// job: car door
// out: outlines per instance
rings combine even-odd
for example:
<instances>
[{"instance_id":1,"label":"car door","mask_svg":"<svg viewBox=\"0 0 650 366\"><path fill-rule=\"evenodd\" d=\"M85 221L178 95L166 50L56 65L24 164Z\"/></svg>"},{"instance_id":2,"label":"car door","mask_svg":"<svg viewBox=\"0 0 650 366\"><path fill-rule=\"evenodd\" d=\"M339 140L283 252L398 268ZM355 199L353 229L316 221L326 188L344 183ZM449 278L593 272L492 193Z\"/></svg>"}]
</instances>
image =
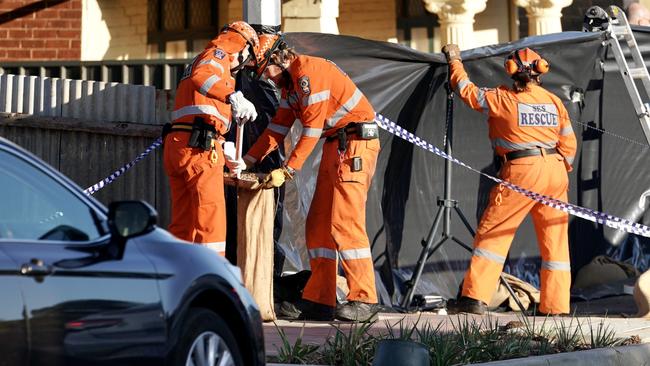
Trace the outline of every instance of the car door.
<instances>
[{"instance_id":1,"label":"car door","mask_svg":"<svg viewBox=\"0 0 650 366\"><path fill-rule=\"evenodd\" d=\"M141 364L158 356L163 347L166 332L154 267L131 240L121 247L113 243L107 230L105 209L94 201L86 197L81 191L41 162L17 150L0 146L0 250L14 262L14 267L6 270L19 279L18 283L24 296L30 358L30 364L91 364L102 361L126 365L131 359Z\"/></svg>"},{"instance_id":2,"label":"car door","mask_svg":"<svg viewBox=\"0 0 650 366\"><path fill-rule=\"evenodd\" d=\"M27 340L25 312L23 297L17 282L18 274L15 270L16 266L14 262L0 249L0 355L0 365L24 365L27 358Z\"/></svg>"}]
</instances>

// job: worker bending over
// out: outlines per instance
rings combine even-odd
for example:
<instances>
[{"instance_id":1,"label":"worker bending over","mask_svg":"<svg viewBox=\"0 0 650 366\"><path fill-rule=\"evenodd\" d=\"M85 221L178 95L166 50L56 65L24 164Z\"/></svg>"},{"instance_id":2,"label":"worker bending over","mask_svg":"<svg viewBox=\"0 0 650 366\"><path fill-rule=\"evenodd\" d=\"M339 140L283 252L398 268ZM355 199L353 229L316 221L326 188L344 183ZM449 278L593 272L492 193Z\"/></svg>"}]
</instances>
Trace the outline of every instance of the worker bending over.
<instances>
[{"instance_id":1,"label":"worker bending over","mask_svg":"<svg viewBox=\"0 0 650 366\"><path fill-rule=\"evenodd\" d=\"M284 302L279 310L281 316L294 319L331 320L335 317L342 320L365 321L375 317L377 300L373 262L365 226L367 193L373 176L380 147L373 109L368 100L347 75L332 62L321 58L298 54L285 44L280 44L267 54L268 62L262 74L281 88L282 99L277 114L244 158L248 166L254 164L280 145L297 119L302 125L302 132L299 140L282 168L273 171L264 179L267 186L279 186L296 174L321 138L325 140L314 194L306 221L306 240L312 273L303 291L303 300L295 304ZM336 307L336 279L339 257L350 289L346 304Z\"/></svg>"}]
</instances>

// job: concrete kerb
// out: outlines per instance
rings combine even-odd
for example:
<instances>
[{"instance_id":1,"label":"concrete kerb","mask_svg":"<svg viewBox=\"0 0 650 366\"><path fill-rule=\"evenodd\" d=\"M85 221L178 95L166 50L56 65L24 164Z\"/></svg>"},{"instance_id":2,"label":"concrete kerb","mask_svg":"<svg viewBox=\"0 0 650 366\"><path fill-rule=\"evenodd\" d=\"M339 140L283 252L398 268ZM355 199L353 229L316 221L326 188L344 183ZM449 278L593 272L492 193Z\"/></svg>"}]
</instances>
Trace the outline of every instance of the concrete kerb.
<instances>
[{"instance_id":1,"label":"concrete kerb","mask_svg":"<svg viewBox=\"0 0 650 366\"><path fill-rule=\"evenodd\" d=\"M559 366L630 366L646 366L650 365L650 344L635 345L571 352L548 355L514 359L476 364L476 365L487 366L546 366L550 365ZM287 364L267 363L267 366L290 366Z\"/></svg>"},{"instance_id":2,"label":"concrete kerb","mask_svg":"<svg viewBox=\"0 0 650 366\"><path fill-rule=\"evenodd\" d=\"M590 350L563 353L499 361L490 362L478 364L484 366L543 366L551 365L582 366L619 366L633 366L650 365L650 344L635 345L607 348L602 348Z\"/></svg>"}]
</instances>

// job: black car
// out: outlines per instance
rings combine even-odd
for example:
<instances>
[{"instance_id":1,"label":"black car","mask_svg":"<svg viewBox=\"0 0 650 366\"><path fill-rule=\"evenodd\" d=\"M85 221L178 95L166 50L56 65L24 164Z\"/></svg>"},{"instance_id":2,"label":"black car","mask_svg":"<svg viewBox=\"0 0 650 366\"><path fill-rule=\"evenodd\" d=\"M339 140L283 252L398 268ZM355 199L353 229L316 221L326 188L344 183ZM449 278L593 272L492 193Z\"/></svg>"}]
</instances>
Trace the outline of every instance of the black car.
<instances>
[{"instance_id":1,"label":"black car","mask_svg":"<svg viewBox=\"0 0 650 366\"><path fill-rule=\"evenodd\" d=\"M261 318L256 303L242 284L240 271L210 249L180 241L164 230L156 227L156 211L146 203L139 201L114 202L107 208L83 192L77 185L30 153L0 137L0 365L91 365L96 364L137 365L264 365L265 357Z\"/></svg>"}]
</instances>

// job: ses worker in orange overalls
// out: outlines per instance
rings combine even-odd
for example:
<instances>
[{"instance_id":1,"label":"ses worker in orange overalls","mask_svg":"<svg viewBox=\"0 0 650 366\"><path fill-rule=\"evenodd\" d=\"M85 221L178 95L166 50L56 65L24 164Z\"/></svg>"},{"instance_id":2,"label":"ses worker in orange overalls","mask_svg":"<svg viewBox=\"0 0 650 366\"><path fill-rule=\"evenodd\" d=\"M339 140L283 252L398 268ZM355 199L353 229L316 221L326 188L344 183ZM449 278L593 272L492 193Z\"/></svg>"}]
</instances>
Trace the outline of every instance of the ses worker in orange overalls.
<instances>
[{"instance_id":1,"label":"ses worker in orange overalls","mask_svg":"<svg viewBox=\"0 0 650 366\"><path fill-rule=\"evenodd\" d=\"M479 88L469 80L462 63L458 46L451 44L444 47L443 51L450 65L451 87L458 92L462 100L473 109L488 114L489 136L495 153L502 163L499 176L504 180L529 190L567 202L568 178L567 172L571 170L576 151L576 140L567 111L558 97L541 87L540 75L548 71L549 63L528 47L513 52L506 58L505 69L515 82L512 89L502 86L495 89ZM495 291L502 268L517 228L528 213L532 215L542 259L541 272L541 299L539 311L545 314L569 314L570 282L571 278L568 237L568 214L535 201L499 185L493 188L488 206L481 219L474 241L474 249L470 266L465 276L460 299L449 306L450 311L483 314Z\"/></svg>"},{"instance_id":2,"label":"ses worker in orange overalls","mask_svg":"<svg viewBox=\"0 0 650 366\"><path fill-rule=\"evenodd\" d=\"M303 292L303 300L295 304L284 302L278 312L285 317L318 320L332 320L335 316L341 320L364 321L374 317L377 300L373 263L365 225L367 193L373 176L380 147L377 126L374 120L374 110L367 99L348 76L333 63L325 59L297 54L285 44L281 44L266 56L269 60L262 74L281 88L282 99L275 117L244 158L248 166L252 165L278 147L290 130L295 120L299 119L302 125L301 137L282 168L272 171L264 180L268 188L282 185L286 179L292 179L296 171L301 169L305 161L321 138L325 140L314 194L306 222L306 243L310 257L312 274ZM336 279L339 257L345 273L349 289L348 302L336 309Z\"/></svg>"},{"instance_id":3,"label":"ses worker in orange overalls","mask_svg":"<svg viewBox=\"0 0 650 366\"><path fill-rule=\"evenodd\" d=\"M224 27L216 38L209 42L204 51L197 56L185 70L177 89L172 117L173 122L164 131L164 168L169 178L172 200L172 217L168 230L180 239L205 245L225 256L226 223L223 175L225 161L221 144L224 140L221 136L230 129L232 113L236 122L242 124L249 120L254 120L257 115L255 108L239 91L235 91L235 82L233 75L245 66L254 63L254 55L259 45L258 35L246 22L238 21Z\"/></svg>"}]
</instances>

